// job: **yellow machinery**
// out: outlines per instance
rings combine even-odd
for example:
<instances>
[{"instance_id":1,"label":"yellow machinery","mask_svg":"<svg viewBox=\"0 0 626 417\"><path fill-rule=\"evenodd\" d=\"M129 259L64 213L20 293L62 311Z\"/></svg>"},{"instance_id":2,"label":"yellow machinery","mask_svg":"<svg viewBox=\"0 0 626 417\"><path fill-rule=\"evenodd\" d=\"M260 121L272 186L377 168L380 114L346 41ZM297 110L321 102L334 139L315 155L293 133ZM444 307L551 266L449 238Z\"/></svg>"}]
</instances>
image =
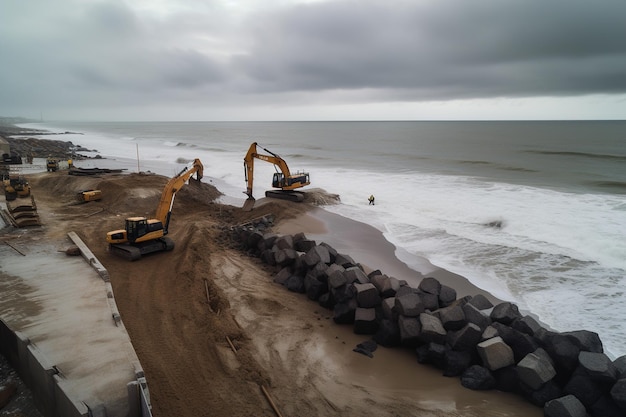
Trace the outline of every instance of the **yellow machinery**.
<instances>
[{"instance_id":1,"label":"yellow machinery","mask_svg":"<svg viewBox=\"0 0 626 417\"><path fill-rule=\"evenodd\" d=\"M295 174L291 174L286 162L283 158L265 148L260 147L270 155L261 154L257 152L257 142L251 143L251 145L244 159L244 170L247 187L246 193L248 196L248 200L244 206L244 209L251 209L254 201L253 192L254 168L254 160L257 159L274 164L276 171L273 176L272 186L278 190L269 190L265 192L266 197L282 199L299 202L304 200L304 194L295 190L310 184L309 174L304 172L299 172Z\"/></svg>"},{"instance_id":2,"label":"yellow machinery","mask_svg":"<svg viewBox=\"0 0 626 417\"><path fill-rule=\"evenodd\" d=\"M7 179L3 180L4 191L6 200L9 201L15 200L18 197L26 197L30 196L31 191L30 186L27 180L21 176L12 174Z\"/></svg>"},{"instance_id":3,"label":"yellow machinery","mask_svg":"<svg viewBox=\"0 0 626 417\"><path fill-rule=\"evenodd\" d=\"M48 173L49 172L53 172L57 171L59 167L58 162L55 158L51 157L48 157L46 161L46 165Z\"/></svg>"},{"instance_id":4,"label":"yellow machinery","mask_svg":"<svg viewBox=\"0 0 626 417\"><path fill-rule=\"evenodd\" d=\"M97 201L101 200L102 196L101 190L85 190L77 193L76 196L77 201L81 203L86 202Z\"/></svg>"},{"instance_id":5,"label":"yellow machinery","mask_svg":"<svg viewBox=\"0 0 626 417\"><path fill-rule=\"evenodd\" d=\"M172 208L176 192L181 189L187 180L192 180L192 176L196 173L196 180L200 181L203 175L203 166L199 159L195 159L192 168L185 168L178 174L168 181L162 193L154 218L150 219L143 217L130 217L125 220L125 229L115 230L107 233L106 239L109 244L110 251L131 261L137 260L143 255L154 252L173 250L175 241L167 237Z\"/></svg>"}]
</instances>

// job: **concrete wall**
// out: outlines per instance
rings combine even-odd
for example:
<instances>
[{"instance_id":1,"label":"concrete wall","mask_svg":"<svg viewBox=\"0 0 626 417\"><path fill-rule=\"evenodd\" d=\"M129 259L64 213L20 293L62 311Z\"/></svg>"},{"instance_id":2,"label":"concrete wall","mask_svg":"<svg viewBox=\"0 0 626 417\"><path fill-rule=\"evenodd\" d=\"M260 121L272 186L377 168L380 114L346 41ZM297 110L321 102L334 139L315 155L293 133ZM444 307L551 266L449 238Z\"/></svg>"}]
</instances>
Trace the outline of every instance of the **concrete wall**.
<instances>
[{"instance_id":1,"label":"concrete wall","mask_svg":"<svg viewBox=\"0 0 626 417\"><path fill-rule=\"evenodd\" d=\"M55 366L45 356L24 334L18 331L13 331L0 317L0 350L16 370L27 387L32 391L35 404L41 413L46 417L90 417L97 416L106 417L106 411L103 406L98 406L94 409L90 409L85 403L70 396L67 389L68 382ZM127 383L129 417L152 417L149 391L143 371L138 361L134 363L136 380ZM110 284L108 272L75 233L71 232L69 236L75 244L79 247L84 258L97 272L106 283L107 299L115 325L123 327Z\"/></svg>"}]
</instances>

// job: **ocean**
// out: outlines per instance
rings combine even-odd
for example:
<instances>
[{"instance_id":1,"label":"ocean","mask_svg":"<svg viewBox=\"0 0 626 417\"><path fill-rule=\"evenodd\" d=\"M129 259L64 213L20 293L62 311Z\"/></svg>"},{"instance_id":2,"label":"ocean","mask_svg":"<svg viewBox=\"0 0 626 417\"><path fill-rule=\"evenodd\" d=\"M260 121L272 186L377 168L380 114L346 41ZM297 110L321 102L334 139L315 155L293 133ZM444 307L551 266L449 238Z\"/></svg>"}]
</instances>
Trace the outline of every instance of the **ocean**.
<instances>
[{"instance_id":1,"label":"ocean","mask_svg":"<svg viewBox=\"0 0 626 417\"><path fill-rule=\"evenodd\" d=\"M108 160L77 161L78 166L103 168L109 159L121 159L138 170L154 172L171 177L194 158L201 158L206 174L225 195L228 204L243 204L245 188L243 158L252 141L283 157L292 171L310 172L311 188L320 188L340 196L342 204L325 207L328 211L375 226L397 249L397 256L411 267L423 256L435 265L461 275L501 299L511 301L557 331L592 330L600 334L606 353L613 358L626 354L626 130L626 121L396 122L181 122L35 123L21 126L73 134L41 138L67 140L92 150ZM270 186L274 166L256 161L254 195L259 199ZM375 207L367 204L371 193L376 197Z\"/></svg>"}]
</instances>

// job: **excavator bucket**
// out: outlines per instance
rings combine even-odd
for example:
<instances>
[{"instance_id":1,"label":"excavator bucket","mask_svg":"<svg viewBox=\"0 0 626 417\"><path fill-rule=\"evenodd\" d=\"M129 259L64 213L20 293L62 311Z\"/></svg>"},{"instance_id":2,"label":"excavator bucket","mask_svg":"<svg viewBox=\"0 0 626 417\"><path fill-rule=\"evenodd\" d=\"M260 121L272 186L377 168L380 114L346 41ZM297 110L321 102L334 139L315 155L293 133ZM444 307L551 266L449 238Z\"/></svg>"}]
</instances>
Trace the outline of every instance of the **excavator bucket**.
<instances>
[{"instance_id":1,"label":"excavator bucket","mask_svg":"<svg viewBox=\"0 0 626 417\"><path fill-rule=\"evenodd\" d=\"M254 207L255 203L255 199L253 197L249 197L251 198L246 199L242 208L244 212L245 211L252 211Z\"/></svg>"}]
</instances>

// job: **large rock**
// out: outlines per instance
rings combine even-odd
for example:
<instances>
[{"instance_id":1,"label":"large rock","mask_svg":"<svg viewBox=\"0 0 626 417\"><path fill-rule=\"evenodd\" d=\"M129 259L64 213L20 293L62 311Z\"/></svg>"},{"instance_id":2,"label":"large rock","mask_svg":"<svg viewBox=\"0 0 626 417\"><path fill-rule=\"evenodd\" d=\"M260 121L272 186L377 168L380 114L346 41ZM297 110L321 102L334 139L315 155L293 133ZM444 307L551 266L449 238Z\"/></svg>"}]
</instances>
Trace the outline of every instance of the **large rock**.
<instances>
[{"instance_id":1,"label":"large rock","mask_svg":"<svg viewBox=\"0 0 626 417\"><path fill-rule=\"evenodd\" d=\"M446 340L446 331L443 326L440 320L435 316L427 313L423 313L419 315L420 326L421 328L420 334L420 338L422 343L431 343L444 344Z\"/></svg>"},{"instance_id":2,"label":"large rock","mask_svg":"<svg viewBox=\"0 0 626 417\"><path fill-rule=\"evenodd\" d=\"M330 264L330 255L327 248L321 245L317 245L309 250L304 257L304 261L309 267L313 267L316 264L320 262L327 264Z\"/></svg>"},{"instance_id":3,"label":"large rock","mask_svg":"<svg viewBox=\"0 0 626 417\"><path fill-rule=\"evenodd\" d=\"M606 385L612 386L617 380L618 372L616 368L609 357L603 353L597 353L593 352L581 351L578 358L579 362L579 368L593 380Z\"/></svg>"},{"instance_id":4,"label":"large rock","mask_svg":"<svg viewBox=\"0 0 626 417\"><path fill-rule=\"evenodd\" d=\"M491 372L486 368L479 365L473 365L464 371L461 377L461 384L466 388L474 390L488 390L493 389L496 385L496 380Z\"/></svg>"},{"instance_id":5,"label":"large rock","mask_svg":"<svg viewBox=\"0 0 626 417\"><path fill-rule=\"evenodd\" d=\"M485 367L489 370L494 371L504 367L513 365L515 363L512 349L503 341L501 337L495 337L493 338L482 342L477 345L477 351Z\"/></svg>"},{"instance_id":6,"label":"large rock","mask_svg":"<svg viewBox=\"0 0 626 417\"><path fill-rule=\"evenodd\" d=\"M317 301L323 294L328 292L327 285L319 280L312 274L306 274L304 281L305 291L307 296L310 300Z\"/></svg>"},{"instance_id":7,"label":"large rock","mask_svg":"<svg viewBox=\"0 0 626 417\"><path fill-rule=\"evenodd\" d=\"M387 298L395 296L397 289L399 289L399 284L397 279L392 279L386 275L380 274L373 275L369 274L368 276L372 284L374 284L383 298Z\"/></svg>"},{"instance_id":8,"label":"large rock","mask_svg":"<svg viewBox=\"0 0 626 417\"><path fill-rule=\"evenodd\" d=\"M465 351L461 351L447 350L444 356L444 360L443 375L448 377L461 375L467 369L472 365L472 356L470 352Z\"/></svg>"},{"instance_id":9,"label":"large rock","mask_svg":"<svg viewBox=\"0 0 626 417\"><path fill-rule=\"evenodd\" d=\"M372 335L376 333L378 329L378 323L376 319L376 312L374 308L356 308L355 312L354 325L353 329L355 334L367 334Z\"/></svg>"},{"instance_id":10,"label":"large rock","mask_svg":"<svg viewBox=\"0 0 626 417\"><path fill-rule=\"evenodd\" d=\"M325 242L322 242L318 245L322 246L326 247L326 248L328 251L331 259L331 263L336 263L337 250L333 247Z\"/></svg>"},{"instance_id":11,"label":"large rock","mask_svg":"<svg viewBox=\"0 0 626 417\"><path fill-rule=\"evenodd\" d=\"M544 384L537 390L532 390L527 387L523 387L526 389L523 394L526 399L531 403L539 407L544 407L546 403L552 400L562 397L564 394L562 389L554 380L550 380Z\"/></svg>"},{"instance_id":12,"label":"large rock","mask_svg":"<svg viewBox=\"0 0 626 417\"><path fill-rule=\"evenodd\" d=\"M563 389L564 393L573 395L581 401L586 407L590 407L601 398L603 391L600 385L587 376L582 373L577 371L571 377Z\"/></svg>"},{"instance_id":13,"label":"large rock","mask_svg":"<svg viewBox=\"0 0 626 417\"><path fill-rule=\"evenodd\" d=\"M356 283L363 284L370 283L369 279L362 269L355 266L353 267L346 268L345 275L349 283Z\"/></svg>"},{"instance_id":14,"label":"large rock","mask_svg":"<svg viewBox=\"0 0 626 417\"><path fill-rule=\"evenodd\" d=\"M557 378L560 380L566 381L578 366L578 357L581 349L575 345L568 337L558 333L552 332L543 332L541 339L544 348L548 353L554 362L554 366L557 372Z\"/></svg>"},{"instance_id":15,"label":"large rock","mask_svg":"<svg viewBox=\"0 0 626 417\"><path fill-rule=\"evenodd\" d=\"M498 335L503 339L506 344L510 346L514 354L515 361L518 362L524 358L527 354L535 352L540 346L537 340L530 336L514 329L499 322L494 322L491 326L498 330Z\"/></svg>"},{"instance_id":16,"label":"large rock","mask_svg":"<svg viewBox=\"0 0 626 417\"><path fill-rule=\"evenodd\" d=\"M584 405L573 395L568 395L547 402L544 408L544 417L587 417L587 413Z\"/></svg>"},{"instance_id":17,"label":"large rock","mask_svg":"<svg viewBox=\"0 0 626 417\"><path fill-rule=\"evenodd\" d=\"M474 305L468 302L462 306L463 313L465 318L468 323L474 324L484 331L491 323L491 319L479 309Z\"/></svg>"},{"instance_id":18,"label":"large rock","mask_svg":"<svg viewBox=\"0 0 626 417\"><path fill-rule=\"evenodd\" d=\"M398 314L396 309L395 308L395 297L389 297L391 298L387 298L383 299L381 304L382 308L383 317L390 320L396 321L398 317Z\"/></svg>"},{"instance_id":19,"label":"large rock","mask_svg":"<svg viewBox=\"0 0 626 417\"><path fill-rule=\"evenodd\" d=\"M622 378L617 381L613 386L610 391L610 395L617 405L624 411L626 416L626 378Z\"/></svg>"},{"instance_id":20,"label":"large rock","mask_svg":"<svg viewBox=\"0 0 626 417\"><path fill-rule=\"evenodd\" d=\"M290 276L291 276L292 272L291 268L287 267L284 267L275 275L273 281L281 285L285 285L285 283Z\"/></svg>"},{"instance_id":21,"label":"large rock","mask_svg":"<svg viewBox=\"0 0 626 417\"><path fill-rule=\"evenodd\" d=\"M540 324L536 320L530 316L525 316L521 318L513 321L511 325L512 328L521 332L529 335L534 336L536 332L540 330L541 328Z\"/></svg>"},{"instance_id":22,"label":"large rock","mask_svg":"<svg viewBox=\"0 0 626 417\"><path fill-rule=\"evenodd\" d=\"M278 237L274 242L274 246L278 249L293 249L293 237L290 235L285 235Z\"/></svg>"},{"instance_id":23,"label":"large rock","mask_svg":"<svg viewBox=\"0 0 626 417\"><path fill-rule=\"evenodd\" d=\"M468 299L468 304L469 304L475 307L479 310L485 310L490 309L494 306L493 305L483 294L478 294Z\"/></svg>"},{"instance_id":24,"label":"large rock","mask_svg":"<svg viewBox=\"0 0 626 417\"><path fill-rule=\"evenodd\" d=\"M398 314L409 317L417 317L425 311L423 304L419 295L413 292L411 292L400 296L396 296L395 301L395 307Z\"/></svg>"},{"instance_id":25,"label":"large rock","mask_svg":"<svg viewBox=\"0 0 626 417\"><path fill-rule=\"evenodd\" d=\"M329 274L327 280L328 285L329 289L333 289L338 288L347 284L347 280L344 274L341 270L335 269L331 266L328 270Z\"/></svg>"},{"instance_id":26,"label":"large rock","mask_svg":"<svg viewBox=\"0 0 626 417\"><path fill-rule=\"evenodd\" d=\"M376 333L373 338L377 343L383 346L388 347L395 347L400 346L401 342L400 334L400 330L396 320L382 319L379 323L378 331Z\"/></svg>"},{"instance_id":27,"label":"large rock","mask_svg":"<svg viewBox=\"0 0 626 417\"><path fill-rule=\"evenodd\" d=\"M445 365L445 357L446 353L449 349L446 345L434 343L427 343L429 344L422 345L416 348L417 359L419 363L432 365L440 369L444 369Z\"/></svg>"},{"instance_id":28,"label":"large rock","mask_svg":"<svg viewBox=\"0 0 626 417\"><path fill-rule=\"evenodd\" d=\"M445 329L454 331L463 328L467 323L464 312L462 307L457 305L448 307L442 308L438 310L438 315Z\"/></svg>"},{"instance_id":29,"label":"large rock","mask_svg":"<svg viewBox=\"0 0 626 417\"><path fill-rule=\"evenodd\" d=\"M420 321L415 317L409 317L400 315L398 319L398 325L400 332L401 344L411 347L416 347L421 343L419 338L421 331Z\"/></svg>"},{"instance_id":30,"label":"large rock","mask_svg":"<svg viewBox=\"0 0 626 417\"><path fill-rule=\"evenodd\" d=\"M468 323L460 330L453 332L448 332L447 339L448 343L454 351L455 350L474 351L475 347L481 340L482 332L480 328L474 324Z\"/></svg>"},{"instance_id":31,"label":"large rock","mask_svg":"<svg viewBox=\"0 0 626 417\"><path fill-rule=\"evenodd\" d=\"M354 322L356 309L357 309L356 301L352 299L348 301L335 304L333 309L334 313L333 318L334 322L338 324L353 324Z\"/></svg>"},{"instance_id":32,"label":"large rock","mask_svg":"<svg viewBox=\"0 0 626 417\"><path fill-rule=\"evenodd\" d=\"M556 374L556 372L549 361L545 357L530 353L523 358L517 365L517 371L522 383L534 390L538 389L544 384L553 378Z\"/></svg>"},{"instance_id":33,"label":"large rock","mask_svg":"<svg viewBox=\"0 0 626 417\"><path fill-rule=\"evenodd\" d=\"M441 283L436 279L431 277L427 277L422 279L418 287L418 289L426 293L432 294L438 296L440 293L441 287Z\"/></svg>"},{"instance_id":34,"label":"large rock","mask_svg":"<svg viewBox=\"0 0 626 417\"><path fill-rule=\"evenodd\" d=\"M600 339L598 334L594 332L586 330L577 330L579 331L564 332L562 334L570 339L581 351L585 351L597 353L603 353L603 345Z\"/></svg>"},{"instance_id":35,"label":"large rock","mask_svg":"<svg viewBox=\"0 0 626 417\"><path fill-rule=\"evenodd\" d=\"M345 268L347 268L352 267L356 265L356 263L353 259L353 258L346 254L337 253L335 257L335 263Z\"/></svg>"},{"instance_id":36,"label":"large rock","mask_svg":"<svg viewBox=\"0 0 626 417\"><path fill-rule=\"evenodd\" d=\"M456 300L457 294L455 289L446 285L442 285L439 295L439 305L442 307L446 307L452 305Z\"/></svg>"},{"instance_id":37,"label":"large rock","mask_svg":"<svg viewBox=\"0 0 626 417\"><path fill-rule=\"evenodd\" d=\"M284 286L290 291L300 293L305 293L304 277L296 274L291 274L284 284Z\"/></svg>"},{"instance_id":38,"label":"large rock","mask_svg":"<svg viewBox=\"0 0 626 417\"><path fill-rule=\"evenodd\" d=\"M280 249L274 252L274 259L276 264L282 267L293 264L299 256L298 252L296 250L289 248L285 249Z\"/></svg>"},{"instance_id":39,"label":"large rock","mask_svg":"<svg viewBox=\"0 0 626 417\"><path fill-rule=\"evenodd\" d=\"M313 240L305 239L307 238L297 239L294 235L294 249L298 251L299 252L303 252L305 253L312 249L312 248L316 246L316 242Z\"/></svg>"},{"instance_id":40,"label":"large rock","mask_svg":"<svg viewBox=\"0 0 626 417\"><path fill-rule=\"evenodd\" d=\"M613 417L624 417L626 414L625 410L621 409L615 402L608 393L604 395L589 408L590 413L592 416Z\"/></svg>"},{"instance_id":41,"label":"large rock","mask_svg":"<svg viewBox=\"0 0 626 417\"><path fill-rule=\"evenodd\" d=\"M433 311L433 312L438 310L439 308L439 298L437 295L421 292L417 293L420 297L424 306L425 310Z\"/></svg>"},{"instance_id":42,"label":"large rock","mask_svg":"<svg viewBox=\"0 0 626 417\"><path fill-rule=\"evenodd\" d=\"M510 325L514 320L522 317L521 313L516 305L509 302L504 302L494 306L494 307L490 315L490 317L494 322L498 322L506 325Z\"/></svg>"},{"instance_id":43,"label":"large rock","mask_svg":"<svg viewBox=\"0 0 626 417\"><path fill-rule=\"evenodd\" d=\"M357 283L353 284L356 291L356 297L359 307L366 308L372 308L380 305L382 300L378 291L375 286L371 283L360 284Z\"/></svg>"},{"instance_id":44,"label":"large rock","mask_svg":"<svg viewBox=\"0 0 626 417\"><path fill-rule=\"evenodd\" d=\"M626 378L626 355L621 355L623 356L618 357L613 363L618 372L618 379Z\"/></svg>"}]
</instances>

